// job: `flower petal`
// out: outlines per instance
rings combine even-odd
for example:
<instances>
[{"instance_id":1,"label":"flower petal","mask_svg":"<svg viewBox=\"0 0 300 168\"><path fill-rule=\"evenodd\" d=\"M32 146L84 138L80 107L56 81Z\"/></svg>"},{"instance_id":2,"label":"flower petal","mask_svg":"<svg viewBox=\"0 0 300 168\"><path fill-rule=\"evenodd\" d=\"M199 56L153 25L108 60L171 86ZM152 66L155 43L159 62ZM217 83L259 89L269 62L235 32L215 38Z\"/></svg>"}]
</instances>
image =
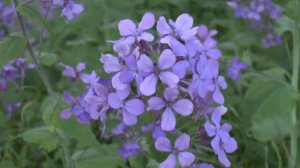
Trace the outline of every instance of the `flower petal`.
<instances>
[{"instance_id":1,"label":"flower petal","mask_svg":"<svg viewBox=\"0 0 300 168\"><path fill-rule=\"evenodd\" d=\"M187 56L187 49L185 45L184 45L176 39L172 39L170 43L171 43L171 48L172 50L176 56Z\"/></svg>"},{"instance_id":2,"label":"flower petal","mask_svg":"<svg viewBox=\"0 0 300 168\"><path fill-rule=\"evenodd\" d=\"M224 105L224 97L219 88L217 87L216 87L214 92L213 93L213 100L217 103L222 105L223 103Z\"/></svg>"},{"instance_id":3,"label":"flower petal","mask_svg":"<svg viewBox=\"0 0 300 168\"><path fill-rule=\"evenodd\" d=\"M207 54L210 58L215 59L219 59L221 56L222 55L220 50L216 49L212 49L208 51L207 50Z\"/></svg>"},{"instance_id":4,"label":"flower petal","mask_svg":"<svg viewBox=\"0 0 300 168\"><path fill-rule=\"evenodd\" d=\"M210 121L206 121L204 127L206 132L209 137L212 137L216 135L216 127L213 125L208 122Z\"/></svg>"},{"instance_id":5,"label":"flower petal","mask_svg":"<svg viewBox=\"0 0 300 168\"><path fill-rule=\"evenodd\" d=\"M119 72L113 76L112 79L112 85L114 89L119 90L123 90L127 88L128 86L128 84L125 84L120 81L120 78L121 72Z\"/></svg>"},{"instance_id":6,"label":"flower petal","mask_svg":"<svg viewBox=\"0 0 300 168\"><path fill-rule=\"evenodd\" d=\"M231 137L225 144L224 142L222 146L226 152L227 153L232 153L237 150L237 143L235 139Z\"/></svg>"},{"instance_id":7,"label":"flower petal","mask_svg":"<svg viewBox=\"0 0 300 168\"><path fill-rule=\"evenodd\" d=\"M139 60L138 59L137 65L139 69L145 72L153 72L154 68L154 66L152 60L147 56L143 54L143 56L142 54Z\"/></svg>"},{"instance_id":8,"label":"flower petal","mask_svg":"<svg viewBox=\"0 0 300 168\"><path fill-rule=\"evenodd\" d=\"M166 131L171 131L175 129L176 123L176 119L174 115L174 114L170 108L165 108L167 109L163 112L162 117L161 124L161 128Z\"/></svg>"},{"instance_id":9,"label":"flower petal","mask_svg":"<svg viewBox=\"0 0 300 168\"><path fill-rule=\"evenodd\" d=\"M165 49L161 54L158 60L158 69L162 70L165 69L169 68L175 64L176 60L176 58L173 52L169 49Z\"/></svg>"},{"instance_id":10,"label":"flower petal","mask_svg":"<svg viewBox=\"0 0 300 168\"><path fill-rule=\"evenodd\" d=\"M189 65L188 61L184 60L180 61L178 61L172 68L172 72L175 74L181 79L185 77L187 70L189 66Z\"/></svg>"},{"instance_id":11,"label":"flower petal","mask_svg":"<svg viewBox=\"0 0 300 168\"><path fill-rule=\"evenodd\" d=\"M154 37L151 33L147 32L143 32L143 34L142 32L140 36L138 36L138 41L142 40L149 41L150 42L154 40Z\"/></svg>"},{"instance_id":12,"label":"flower petal","mask_svg":"<svg viewBox=\"0 0 300 168\"><path fill-rule=\"evenodd\" d=\"M161 72L160 74L159 72L159 77L162 82L166 84L170 87L172 88L176 88L179 81L179 77L173 73L171 72Z\"/></svg>"},{"instance_id":13,"label":"flower petal","mask_svg":"<svg viewBox=\"0 0 300 168\"><path fill-rule=\"evenodd\" d=\"M140 85L140 90L143 95L148 96L149 96L155 93L156 89L157 81L158 80L156 75L152 74L150 75L144 79L142 83Z\"/></svg>"},{"instance_id":14,"label":"flower petal","mask_svg":"<svg viewBox=\"0 0 300 168\"><path fill-rule=\"evenodd\" d=\"M178 96L179 94L178 90L174 88L167 88L165 89L163 94L165 99L170 102L174 101Z\"/></svg>"},{"instance_id":15,"label":"flower petal","mask_svg":"<svg viewBox=\"0 0 300 168\"><path fill-rule=\"evenodd\" d=\"M149 29L153 27L155 23L155 17L153 13L149 12L148 12L144 14L142 18L140 23L138 25L139 30L141 31Z\"/></svg>"},{"instance_id":16,"label":"flower petal","mask_svg":"<svg viewBox=\"0 0 300 168\"><path fill-rule=\"evenodd\" d=\"M141 115L144 111L144 103L139 99L132 99L128 101L125 104L125 108L127 111L128 112L133 115L136 116Z\"/></svg>"},{"instance_id":17,"label":"flower petal","mask_svg":"<svg viewBox=\"0 0 300 168\"><path fill-rule=\"evenodd\" d=\"M191 114L193 111L193 104L190 100L186 99L181 99L177 101L172 107L175 111L183 116L187 116Z\"/></svg>"},{"instance_id":18,"label":"flower petal","mask_svg":"<svg viewBox=\"0 0 300 168\"><path fill-rule=\"evenodd\" d=\"M222 152L218 154L218 158L221 163L226 167L230 167L231 164L227 157L225 152L223 150Z\"/></svg>"},{"instance_id":19,"label":"flower petal","mask_svg":"<svg viewBox=\"0 0 300 168\"><path fill-rule=\"evenodd\" d=\"M176 139L175 144L175 148L180 151L182 151L188 149L188 148L190 144L190 136L188 134L184 133L182 134Z\"/></svg>"},{"instance_id":20,"label":"flower petal","mask_svg":"<svg viewBox=\"0 0 300 168\"><path fill-rule=\"evenodd\" d=\"M147 110L159 110L163 108L163 106L164 108L166 104L164 103L166 102L162 101L164 100L158 97L151 97L148 101L148 105Z\"/></svg>"},{"instance_id":21,"label":"flower petal","mask_svg":"<svg viewBox=\"0 0 300 168\"><path fill-rule=\"evenodd\" d=\"M121 20L118 24L119 31L121 36L126 36L133 35L136 31L136 26L132 21L128 19L123 19L125 20Z\"/></svg>"},{"instance_id":22,"label":"flower petal","mask_svg":"<svg viewBox=\"0 0 300 168\"><path fill-rule=\"evenodd\" d=\"M175 168L176 164L176 156L174 154L170 154L166 160L159 165L159 168Z\"/></svg>"},{"instance_id":23,"label":"flower petal","mask_svg":"<svg viewBox=\"0 0 300 168\"><path fill-rule=\"evenodd\" d=\"M115 93L110 93L108 96L108 102L109 106L113 108L113 109L117 109L121 108L122 104L122 102L118 95Z\"/></svg>"},{"instance_id":24,"label":"flower petal","mask_svg":"<svg viewBox=\"0 0 300 168\"><path fill-rule=\"evenodd\" d=\"M180 152L178 155L178 159L181 166L184 167L190 166L195 160L195 158L194 154L193 154L190 152Z\"/></svg>"},{"instance_id":25,"label":"flower petal","mask_svg":"<svg viewBox=\"0 0 300 168\"><path fill-rule=\"evenodd\" d=\"M164 152L168 152L172 151L172 147L171 143L169 139L165 137L159 137L155 142L155 148L159 151Z\"/></svg>"},{"instance_id":26,"label":"flower petal","mask_svg":"<svg viewBox=\"0 0 300 168\"><path fill-rule=\"evenodd\" d=\"M63 119L67 119L71 117L72 113L71 109L66 109L60 113L61 118Z\"/></svg>"},{"instance_id":27,"label":"flower petal","mask_svg":"<svg viewBox=\"0 0 300 168\"><path fill-rule=\"evenodd\" d=\"M178 16L175 22L175 24L176 30L181 31L185 31L191 28L192 28L193 24L193 20L192 16L189 16L191 15L184 13L186 14L180 14L182 15Z\"/></svg>"},{"instance_id":28,"label":"flower petal","mask_svg":"<svg viewBox=\"0 0 300 168\"><path fill-rule=\"evenodd\" d=\"M125 110L124 109L122 113L123 115L123 120L124 124L128 125L129 126L135 125L137 122L137 117L134 115L133 115Z\"/></svg>"},{"instance_id":29,"label":"flower petal","mask_svg":"<svg viewBox=\"0 0 300 168\"><path fill-rule=\"evenodd\" d=\"M171 28L166 21L165 17L160 17L157 22L157 26L156 27L158 32L160 36L162 36L172 33L172 29Z\"/></svg>"},{"instance_id":30,"label":"flower petal","mask_svg":"<svg viewBox=\"0 0 300 168\"><path fill-rule=\"evenodd\" d=\"M126 69L122 71L119 77L120 77L119 79L121 83L125 84L129 84L133 81L134 77L133 73L130 71L132 70Z\"/></svg>"}]
</instances>

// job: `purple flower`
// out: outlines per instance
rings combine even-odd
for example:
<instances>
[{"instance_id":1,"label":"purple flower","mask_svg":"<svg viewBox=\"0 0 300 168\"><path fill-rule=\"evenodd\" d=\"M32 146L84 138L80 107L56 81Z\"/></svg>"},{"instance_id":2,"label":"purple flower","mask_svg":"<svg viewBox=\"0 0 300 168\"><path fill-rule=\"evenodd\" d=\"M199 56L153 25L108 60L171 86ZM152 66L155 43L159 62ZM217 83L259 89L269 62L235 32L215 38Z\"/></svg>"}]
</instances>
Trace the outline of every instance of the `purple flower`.
<instances>
[{"instance_id":1,"label":"purple flower","mask_svg":"<svg viewBox=\"0 0 300 168\"><path fill-rule=\"evenodd\" d=\"M143 95L148 96L149 96L155 93L158 80L158 78L164 83L168 85L169 87L173 88L177 87L177 83L179 82L179 78L173 73L166 70L171 67L175 64L176 60L176 58L172 51L168 49L165 49L161 54L158 59L158 61L157 65L154 65L151 59L145 55L142 55L137 63L139 69L149 74L143 81L140 85L140 90Z\"/></svg>"},{"instance_id":2,"label":"purple flower","mask_svg":"<svg viewBox=\"0 0 300 168\"><path fill-rule=\"evenodd\" d=\"M237 58L239 57L233 57L230 64L229 68L227 70L227 75L234 81L236 81L240 79L240 71L246 70L248 69L248 65L246 63L242 62Z\"/></svg>"},{"instance_id":3,"label":"purple flower","mask_svg":"<svg viewBox=\"0 0 300 168\"><path fill-rule=\"evenodd\" d=\"M134 22L129 19L125 19L120 21L118 25L119 31L121 36L125 38L131 38L137 39L137 41L143 40L148 41L153 41L154 37L151 33L145 32L143 31L150 29L154 26L155 22L155 17L152 13L148 12L146 13L145 13L137 27L136 26Z\"/></svg>"},{"instance_id":4,"label":"purple flower","mask_svg":"<svg viewBox=\"0 0 300 168\"><path fill-rule=\"evenodd\" d=\"M145 126L142 126L141 129L143 132L152 131L152 138L155 140L160 137L165 137L166 135L166 133L161 129L161 125L160 121L157 121L157 122L149 124Z\"/></svg>"},{"instance_id":5,"label":"purple flower","mask_svg":"<svg viewBox=\"0 0 300 168\"><path fill-rule=\"evenodd\" d=\"M122 157L124 160L128 160L131 157L137 157L139 153L139 148L140 150L139 144L136 142L130 142L128 141L123 144L122 148L119 148L118 151L122 156Z\"/></svg>"},{"instance_id":6,"label":"purple flower","mask_svg":"<svg viewBox=\"0 0 300 168\"><path fill-rule=\"evenodd\" d=\"M7 111L7 118L10 119L13 115L13 111L20 108L22 104L19 102L13 104L9 103L8 103L5 101L2 102L2 103Z\"/></svg>"},{"instance_id":7,"label":"purple flower","mask_svg":"<svg viewBox=\"0 0 300 168\"><path fill-rule=\"evenodd\" d=\"M211 118L211 119L213 123L212 125L209 121L206 121L205 125L205 129L209 137L214 137L211 142L211 145L220 162L226 167L230 167L230 162L227 158L226 153L230 153L234 152L237 148L237 144L236 140L232 137L230 136L229 132L231 131L232 127L231 125L226 123L220 126L220 122L222 114L218 112L213 112Z\"/></svg>"},{"instance_id":8,"label":"purple flower","mask_svg":"<svg viewBox=\"0 0 300 168\"><path fill-rule=\"evenodd\" d=\"M187 40L191 39L196 33L197 32L197 28L192 28L193 24L193 18L188 14L181 14L181 15L177 17L176 21L174 22L171 20L169 20L169 25L166 21L165 17L160 17L157 23L157 30L161 38L160 42L163 43L171 44L170 42L175 38L179 38L186 41ZM169 26L171 25L173 28L173 29Z\"/></svg>"},{"instance_id":9,"label":"purple flower","mask_svg":"<svg viewBox=\"0 0 300 168\"><path fill-rule=\"evenodd\" d=\"M74 115L77 117L78 122L82 123L83 124L89 124L91 119L90 114L90 107L87 103L83 98L84 97L79 97L76 99L68 92L64 92L64 98L67 103L71 105L71 108L66 109L63 111L62 111L60 115L62 119L67 119Z\"/></svg>"},{"instance_id":10,"label":"purple flower","mask_svg":"<svg viewBox=\"0 0 300 168\"><path fill-rule=\"evenodd\" d=\"M84 6L80 4L76 3L72 1L69 1L67 5L66 4L62 10L62 15L66 17L69 20L73 20L79 16L84 10Z\"/></svg>"},{"instance_id":11,"label":"purple flower","mask_svg":"<svg viewBox=\"0 0 300 168\"><path fill-rule=\"evenodd\" d=\"M215 167L211 164L207 163L200 163L202 164L192 166L191 168L213 168Z\"/></svg>"},{"instance_id":12,"label":"purple flower","mask_svg":"<svg viewBox=\"0 0 300 168\"><path fill-rule=\"evenodd\" d=\"M213 38L213 36L217 35L218 32L215 30L208 30L208 27L205 25L201 25L198 27L197 34L200 39L201 40L205 41L204 40L209 38Z\"/></svg>"},{"instance_id":13,"label":"purple flower","mask_svg":"<svg viewBox=\"0 0 300 168\"><path fill-rule=\"evenodd\" d=\"M84 69L85 71L86 66L85 63L77 63L79 64L75 67L77 68L75 69L71 66L63 64L64 63L60 63L56 65L64 67L63 73L62 71L63 76L69 77L73 80L77 80L76 79L81 76L81 73Z\"/></svg>"},{"instance_id":14,"label":"purple flower","mask_svg":"<svg viewBox=\"0 0 300 168\"><path fill-rule=\"evenodd\" d=\"M185 149L186 151L189 147L190 143L190 138L188 134L183 133L176 139L175 143L174 148L173 148L169 139L165 137L161 137L156 140L155 142L155 146L158 151L165 152L171 152L171 153L164 162L162 162L159 166L159 168L175 168L176 164L176 157L177 157L179 162L182 167L190 166L194 161L195 160L195 156L190 152L186 152Z\"/></svg>"},{"instance_id":15,"label":"purple flower","mask_svg":"<svg viewBox=\"0 0 300 168\"><path fill-rule=\"evenodd\" d=\"M148 105L147 110L160 110L165 107L165 111L162 114L161 124L161 128L166 131L170 131L174 129L175 129L176 123L176 119L173 110L179 114L183 116L187 116L191 114L193 111L193 104L190 100L186 99L180 99L176 101L175 101L179 94L178 89L166 88L164 91L164 99L157 97L153 97L148 100Z\"/></svg>"},{"instance_id":16,"label":"purple flower","mask_svg":"<svg viewBox=\"0 0 300 168\"><path fill-rule=\"evenodd\" d=\"M0 79L0 93L3 92L7 91L7 80L3 79Z\"/></svg>"},{"instance_id":17,"label":"purple flower","mask_svg":"<svg viewBox=\"0 0 300 168\"><path fill-rule=\"evenodd\" d=\"M265 48L269 48L274 46L278 46L282 45L282 35L270 34L269 34L263 39L262 40L263 45Z\"/></svg>"},{"instance_id":18,"label":"purple flower","mask_svg":"<svg viewBox=\"0 0 300 168\"><path fill-rule=\"evenodd\" d=\"M114 109L119 110L122 112L123 118L123 122L127 125L132 126L130 125L135 125L137 122L137 116L141 115L144 111L144 103L139 99L131 99L127 101L124 102L124 101L127 96L122 95L119 91L118 93L110 93L108 96L108 105Z\"/></svg>"}]
</instances>

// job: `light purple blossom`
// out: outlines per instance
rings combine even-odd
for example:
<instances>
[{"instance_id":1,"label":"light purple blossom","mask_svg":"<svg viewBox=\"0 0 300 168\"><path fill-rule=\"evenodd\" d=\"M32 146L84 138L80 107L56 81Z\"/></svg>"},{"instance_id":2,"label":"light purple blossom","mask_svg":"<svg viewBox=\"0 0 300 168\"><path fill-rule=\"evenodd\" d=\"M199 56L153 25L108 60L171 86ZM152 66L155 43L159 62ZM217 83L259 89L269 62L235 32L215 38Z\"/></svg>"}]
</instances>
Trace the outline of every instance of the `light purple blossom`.
<instances>
[{"instance_id":1,"label":"light purple blossom","mask_svg":"<svg viewBox=\"0 0 300 168\"><path fill-rule=\"evenodd\" d=\"M167 49L162 52L158 59L157 65L155 66L152 61L148 56L144 55L142 55L137 63L139 69L149 74L143 81L140 85L140 90L143 95L148 96L152 95L155 93L158 80L159 79L170 87L173 88L177 87L177 82L178 84L179 80L178 76L167 70L170 68L174 65L176 61L176 57L175 56L171 50Z\"/></svg>"},{"instance_id":2,"label":"light purple blossom","mask_svg":"<svg viewBox=\"0 0 300 168\"><path fill-rule=\"evenodd\" d=\"M218 112L214 112L211 117L213 124L212 124L208 121L206 121L205 125L205 129L209 137L214 137L211 142L211 145L214 150L215 154L218 155L218 158L221 163L226 167L230 167L230 162L227 158L226 153L230 153L234 152L237 148L237 143L235 139L234 138L230 136L229 132L231 131L232 127L231 125L226 123L222 125L220 123L221 118L222 114Z\"/></svg>"},{"instance_id":3,"label":"light purple blossom","mask_svg":"<svg viewBox=\"0 0 300 168\"><path fill-rule=\"evenodd\" d=\"M151 33L143 31L150 29L154 26L155 22L155 17L152 13L148 12L146 13L145 13L137 27L135 24L132 20L128 19L121 20L118 25L119 31L121 36L125 38L129 38L133 40L131 41L135 41L132 39L136 39L138 41L142 40L149 41L153 41L154 37Z\"/></svg>"},{"instance_id":4,"label":"light purple blossom","mask_svg":"<svg viewBox=\"0 0 300 168\"><path fill-rule=\"evenodd\" d=\"M185 151L189 148L190 144L190 136L184 133L177 138L175 142L174 147L173 148L169 139L165 137L161 137L156 140L155 142L155 146L158 151L165 152L169 152L171 153L164 162L162 162L159 166L159 168L175 168L176 166L176 159L177 157L181 167L183 167L190 166L194 161L195 160L195 156L190 152Z\"/></svg>"},{"instance_id":5,"label":"light purple blossom","mask_svg":"<svg viewBox=\"0 0 300 168\"><path fill-rule=\"evenodd\" d=\"M237 58L239 57L233 57L230 64L229 68L227 70L227 75L234 81L236 81L240 79L240 71L246 70L248 69L248 65L246 63L242 62Z\"/></svg>"},{"instance_id":6,"label":"light purple blossom","mask_svg":"<svg viewBox=\"0 0 300 168\"><path fill-rule=\"evenodd\" d=\"M147 110L161 110L162 108L166 108L162 114L161 124L161 128L166 131L170 131L174 129L175 129L176 123L176 119L173 110L179 114L183 116L187 116L191 114L193 111L193 104L190 100L186 99L180 99L176 101L175 101L179 94L178 89L166 88L164 91L164 97L163 99L158 97L153 97L148 100L148 105Z\"/></svg>"},{"instance_id":7,"label":"light purple blossom","mask_svg":"<svg viewBox=\"0 0 300 168\"><path fill-rule=\"evenodd\" d=\"M84 10L84 6L80 4L76 3L72 1L70 1L63 7L62 11L62 15L66 17L69 20L73 20L77 18Z\"/></svg>"},{"instance_id":8,"label":"light purple blossom","mask_svg":"<svg viewBox=\"0 0 300 168\"><path fill-rule=\"evenodd\" d=\"M66 65L62 63L58 63L57 65L63 67L64 67L64 69L62 73L63 76L69 77L74 81L78 79L82 74L82 71L85 70L86 66L85 63L78 63L76 67L76 69L69 65ZM84 81L86 81L86 76L85 74L83 82Z\"/></svg>"},{"instance_id":9,"label":"light purple blossom","mask_svg":"<svg viewBox=\"0 0 300 168\"><path fill-rule=\"evenodd\" d=\"M139 153L139 148L140 150L139 144L136 142L130 142L128 141L124 143L121 149L120 147L118 150L118 152L121 154L123 159L126 160L127 160L132 157L137 157Z\"/></svg>"}]
</instances>

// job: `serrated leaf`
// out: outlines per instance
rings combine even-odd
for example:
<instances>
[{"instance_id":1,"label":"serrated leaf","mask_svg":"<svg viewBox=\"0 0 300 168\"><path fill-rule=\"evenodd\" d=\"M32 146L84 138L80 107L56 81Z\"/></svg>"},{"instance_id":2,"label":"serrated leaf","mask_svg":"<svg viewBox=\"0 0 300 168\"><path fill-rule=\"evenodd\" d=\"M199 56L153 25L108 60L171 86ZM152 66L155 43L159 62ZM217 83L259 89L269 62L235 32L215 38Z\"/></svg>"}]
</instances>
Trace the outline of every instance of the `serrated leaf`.
<instances>
[{"instance_id":1,"label":"serrated leaf","mask_svg":"<svg viewBox=\"0 0 300 168\"><path fill-rule=\"evenodd\" d=\"M58 143L58 140L55 134L51 132L47 126L42 126L44 127L41 127L30 129L26 131L19 135L19 137L23 138L26 142L33 143L37 145L41 148L45 149L49 151L53 150L57 147Z\"/></svg>"},{"instance_id":2,"label":"serrated leaf","mask_svg":"<svg viewBox=\"0 0 300 168\"><path fill-rule=\"evenodd\" d=\"M11 36L13 35L7 37L7 38L0 42L0 68L1 68L7 63L11 60L20 56L23 49L25 48L26 44L26 39L22 37L18 36Z\"/></svg>"}]
</instances>

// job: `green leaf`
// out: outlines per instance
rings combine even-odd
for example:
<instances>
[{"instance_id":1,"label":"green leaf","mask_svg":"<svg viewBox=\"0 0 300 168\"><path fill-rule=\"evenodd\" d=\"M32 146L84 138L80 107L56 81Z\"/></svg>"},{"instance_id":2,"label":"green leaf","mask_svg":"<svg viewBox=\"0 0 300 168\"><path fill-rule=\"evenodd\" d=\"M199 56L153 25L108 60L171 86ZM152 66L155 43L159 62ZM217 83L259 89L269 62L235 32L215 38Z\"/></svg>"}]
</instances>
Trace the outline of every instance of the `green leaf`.
<instances>
[{"instance_id":1,"label":"green leaf","mask_svg":"<svg viewBox=\"0 0 300 168\"><path fill-rule=\"evenodd\" d=\"M123 161L120 156L116 151L117 150L116 146L110 145L101 145L101 150L96 151L92 148L87 149L76 152L72 157L76 162L76 168L100 168L98 167L113 168L120 167L121 165L125 165L124 159Z\"/></svg>"},{"instance_id":2,"label":"green leaf","mask_svg":"<svg viewBox=\"0 0 300 168\"><path fill-rule=\"evenodd\" d=\"M43 52L41 53L40 62L43 64L49 66L54 65L52 64L56 63L58 57L57 54L53 53Z\"/></svg>"},{"instance_id":3,"label":"green leaf","mask_svg":"<svg viewBox=\"0 0 300 168\"><path fill-rule=\"evenodd\" d=\"M251 118L251 130L255 138L261 141L277 140L278 138L282 138L289 134L290 130L292 126L290 120L291 113L294 107L295 107L296 99L294 91L291 87L278 82L278 81L263 77L257 77L252 83L247 92L244 103L248 105L243 107L246 113L252 113ZM249 119L249 114L244 117Z\"/></svg>"},{"instance_id":4,"label":"green leaf","mask_svg":"<svg viewBox=\"0 0 300 168\"><path fill-rule=\"evenodd\" d=\"M57 147L58 143L58 140L55 134L51 132L50 131L49 127L45 126L42 126L44 127L41 127L30 129L26 131L19 135L19 137L23 138L27 142L36 144L41 148L45 149L49 151L53 150Z\"/></svg>"},{"instance_id":5,"label":"green leaf","mask_svg":"<svg viewBox=\"0 0 300 168\"><path fill-rule=\"evenodd\" d=\"M24 17L30 20L36 21L36 22L45 26L50 33L51 31L45 20L41 14L34 8L27 4L22 4L24 5L20 5L17 7L17 11Z\"/></svg>"},{"instance_id":6,"label":"green leaf","mask_svg":"<svg viewBox=\"0 0 300 168\"><path fill-rule=\"evenodd\" d=\"M281 34L285 32L289 32L288 31L292 32L293 28L293 21L287 16L283 16L277 21L278 25L276 28L276 33Z\"/></svg>"},{"instance_id":7,"label":"green leaf","mask_svg":"<svg viewBox=\"0 0 300 168\"><path fill-rule=\"evenodd\" d=\"M1 68L7 63L11 60L12 60L20 56L23 49L25 48L26 44L26 39L22 37L13 35L9 36L7 38L0 42L0 68Z\"/></svg>"},{"instance_id":8,"label":"green leaf","mask_svg":"<svg viewBox=\"0 0 300 168\"><path fill-rule=\"evenodd\" d=\"M60 113L65 109L70 108L66 104L63 99L63 96L59 94L52 94L54 95L48 97L44 100L42 104L41 109L43 112L43 120L48 124L52 125L56 128L58 128L62 130L65 134L72 138L76 139L81 145L93 147L93 148L101 150L101 148L98 141L96 137L93 133L89 125L84 125L78 122L75 117L71 117L70 119L64 120L60 117Z\"/></svg>"}]
</instances>

